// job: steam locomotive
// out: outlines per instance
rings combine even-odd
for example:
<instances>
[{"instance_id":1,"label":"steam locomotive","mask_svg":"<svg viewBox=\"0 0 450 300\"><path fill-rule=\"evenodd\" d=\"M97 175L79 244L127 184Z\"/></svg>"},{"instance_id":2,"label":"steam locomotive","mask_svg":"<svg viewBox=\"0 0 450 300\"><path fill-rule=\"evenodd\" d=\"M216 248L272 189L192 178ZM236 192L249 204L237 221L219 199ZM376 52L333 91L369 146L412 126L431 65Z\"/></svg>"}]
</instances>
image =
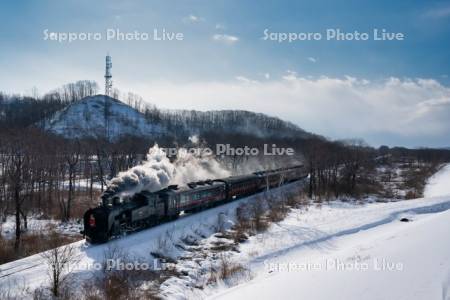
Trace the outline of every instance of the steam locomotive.
<instances>
[{"instance_id":1,"label":"steam locomotive","mask_svg":"<svg viewBox=\"0 0 450 300\"><path fill-rule=\"evenodd\" d=\"M185 186L172 185L157 192L143 191L128 197L121 198L113 191L107 189L101 196L102 203L97 207L86 211L84 215L84 229L82 233L90 243L104 243L112 238L126 233L153 226L162 222L176 219L182 211L190 213L199 211L243 197L257 193L265 189L272 188L291 182L303 179L308 175L303 165L298 165L291 167L257 172L247 175L229 177L221 179L209 180L189 183Z\"/></svg>"}]
</instances>

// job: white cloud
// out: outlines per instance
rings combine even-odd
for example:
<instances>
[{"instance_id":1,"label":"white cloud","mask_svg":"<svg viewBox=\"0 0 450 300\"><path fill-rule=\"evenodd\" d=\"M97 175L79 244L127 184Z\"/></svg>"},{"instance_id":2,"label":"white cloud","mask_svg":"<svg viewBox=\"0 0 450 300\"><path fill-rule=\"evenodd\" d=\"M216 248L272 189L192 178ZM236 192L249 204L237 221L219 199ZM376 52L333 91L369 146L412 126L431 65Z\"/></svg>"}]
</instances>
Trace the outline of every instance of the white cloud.
<instances>
[{"instance_id":1,"label":"white cloud","mask_svg":"<svg viewBox=\"0 0 450 300\"><path fill-rule=\"evenodd\" d=\"M255 84L253 83L258 83L258 81L250 79L244 76L236 76L235 79L243 83L247 83L247 84L251 83Z\"/></svg>"},{"instance_id":2,"label":"white cloud","mask_svg":"<svg viewBox=\"0 0 450 300\"><path fill-rule=\"evenodd\" d=\"M239 41L239 38L235 36L224 34L216 34L212 37L214 41L221 42L230 45L234 44Z\"/></svg>"},{"instance_id":3,"label":"white cloud","mask_svg":"<svg viewBox=\"0 0 450 300\"><path fill-rule=\"evenodd\" d=\"M158 105L163 107L207 110L212 109L242 109L265 113L291 121L307 130L334 138L361 137L375 145L380 143L397 144L405 143L416 146L430 142L450 145L450 92L450 88L432 79L414 79L388 78L381 81L371 81L354 77L336 78L323 76L316 78L300 77L295 71L289 71L281 79L259 82L240 76L236 77L237 81L225 82L197 82L182 84L162 82L139 86L132 89L152 100Z\"/></svg>"},{"instance_id":4,"label":"white cloud","mask_svg":"<svg viewBox=\"0 0 450 300\"><path fill-rule=\"evenodd\" d=\"M188 16L184 18L183 17L183 21L187 23L197 23L203 21L204 19L198 16L192 14Z\"/></svg>"},{"instance_id":5,"label":"white cloud","mask_svg":"<svg viewBox=\"0 0 450 300\"><path fill-rule=\"evenodd\" d=\"M313 57L307 57L307 58L310 62L315 63L317 62L317 59Z\"/></svg>"},{"instance_id":6,"label":"white cloud","mask_svg":"<svg viewBox=\"0 0 450 300\"><path fill-rule=\"evenodd\" d=\"M286 72L287 74L282 77L285 80L296 80L297 78L297 72L291 70L287 70Z\"/></svg>"}]
</instances>

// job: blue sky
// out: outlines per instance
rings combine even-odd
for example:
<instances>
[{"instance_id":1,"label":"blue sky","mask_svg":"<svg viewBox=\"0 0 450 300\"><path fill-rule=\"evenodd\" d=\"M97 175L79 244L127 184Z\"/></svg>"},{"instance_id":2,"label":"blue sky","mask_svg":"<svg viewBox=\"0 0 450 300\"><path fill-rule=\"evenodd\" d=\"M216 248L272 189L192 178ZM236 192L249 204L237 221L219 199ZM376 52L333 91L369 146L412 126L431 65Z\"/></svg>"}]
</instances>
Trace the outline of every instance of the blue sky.
<instances>
[{"instance_id":1,"label":"blue sky","mask_svg":"<svg viewBox=\"0 0 450 300\"><path fill-rule=\"evenodd\" d=\"M449 146L450 122L445 116L449 111L450 29L450 3L445 1L209 1L80 1L3 1L0 5L0 91L27 93L35 86L42 94L64 83L80 79L91 79L102 83L105 53L109 51L113 58L113 77L116 87L124 91L133 91L159 106L171 108L215 109L246 109L273 114L291 121L308 130L334 138L361 137L374 145L384 144L414 146ZM108 28L117 28L122 31L152 32L154 28L184 33L184 41L80 41L61 43L43 40L45 28L52 32L104 32ZM264 30L272 32L323 32L329 28L338 28L346 32L371 32L375 28L404 33L405 41L302 41L279 43L262 39ZM340 109L321 117L323 111L328 111L337 104L349 109ZM365 124L367 119L372 121L361 128L353 129L350 122ZM420 127L420 134L410 131L410 127ZM377 127L377 120L388 125ZM365 115L361 121L354 114ZM384 99L379 101L376 95L383 95ZM407 121L399 124L399 117ZM350 120L344 127L345 120Z\"/></svg>"}]
</instances>

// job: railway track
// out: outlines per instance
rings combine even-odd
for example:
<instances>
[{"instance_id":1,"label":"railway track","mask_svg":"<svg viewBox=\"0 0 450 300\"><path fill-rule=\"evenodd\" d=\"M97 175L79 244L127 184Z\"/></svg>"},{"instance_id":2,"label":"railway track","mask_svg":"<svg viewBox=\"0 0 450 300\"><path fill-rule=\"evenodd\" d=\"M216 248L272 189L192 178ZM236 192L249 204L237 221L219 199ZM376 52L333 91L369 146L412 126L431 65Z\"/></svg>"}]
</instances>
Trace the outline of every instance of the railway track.
<instances>
[{"instance_id":1,"label":"railway track","mask_svg":"<svg viewBox=\"0 0 450 300\"><path fill-rule=\"evenodd\" d=\"M0 279L5 278L10 276L36 267L42 265L42 263L38 263L31 265L28 263L22 265L13 267L3 270L4 269L0 269ZM24 267L21 269L12 271L10 270L14 269L19 267ZM4 271L9 271L9 273L3 274ZM27 266L24 266L25 265Z\"/></svg>"},{"instance_id":2,"label":"railway track","mask_svg":"<svg viewBox=\"0 0 450 300\"><path fill-rule=\"evenodd\" d=\"M3 269L0 265L0 280L7 277L11 276L24 271L35 268L39 266L46 265L45 258L39 256L33 257L35 258L30 259L25 262L20 263L10 267L4 268ZM82 254L83 253L80 253L76 255L75 259L80 258ZM38 255L40 254L35 254Z\"/></svg>"}]
</instances>

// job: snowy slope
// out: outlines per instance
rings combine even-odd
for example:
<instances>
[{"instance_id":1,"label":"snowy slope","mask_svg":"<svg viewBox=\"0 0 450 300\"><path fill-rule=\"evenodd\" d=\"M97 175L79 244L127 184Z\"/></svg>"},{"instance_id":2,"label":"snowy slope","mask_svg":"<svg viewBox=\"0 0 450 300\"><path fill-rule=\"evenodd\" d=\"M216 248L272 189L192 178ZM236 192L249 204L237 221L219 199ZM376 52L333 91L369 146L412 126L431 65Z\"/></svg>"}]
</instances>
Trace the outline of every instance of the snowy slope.
<instances>
[{"instance_id":1,"label":"snowy slope","mask_svg":"<svg viewBox=\"0 0 450 300\"><path fill-rule=\"evenodd\" d=\"M450 165L447 165L443 167L441 171L437 173L428 180L428 183L425 189L424 194L425 197L432 197L446 195L450 195Z\"/></svg>"},{"instance_id":2,"label":"snowy slope","mask_svg":"<svg viewBox=\"0 0 450 300\"><path fill-rule=\"evenodd\" d=\"M321 246L317 245L316 249L303 249L277 257L271 257L266 261L267 269L261 270L257 278L249 283L227 291L212 298L217 299L381 299L450 299L450 238L450 211L446 211L418 218L409 223L396 222L387 224L368 231L363 231L344 238L333 239ZM284 263L292 264L290 269L270 271L270 266ZM301 269L314 264L318 267L309 270Z\"/></svg>"},{"instance_id":3,"label":"snowy slope","mask_svg":"<svg viewBox=\"0 0 450 300\"><path fill-rule=\"evenodd\" d=\"M291 245L279 251L265 251L249 262L256 277L248 283L217 293L210 293L211 299L441 299L450 300L450 218L450 196L436 197L442 195L450 195L450 165L431 178L426 194L434 197L386 204L371 204L363 208L354 208L352 215L342 211L341 204L322 209L322 224L316 211L309 211L300 222L289 218L279 225L291 233L280 233L284 229L272 230L265 242L275 244L284 240L278 237L294 240ZM247 247L260 250L262 245L252 241ZM413 222L399 222L402 217L408 217ZM386 216L374 223L374 218Z\"/></svg>"},{"instance_id":4,"label":"snowy slope","mask_svg":"<svg viewBox=\"0 0 450 300\"><path fill-rule=\"evenodd\" d=\"M56 113L46 125L44 126L46 130L72 138L89 136L94 137L100 137L105 136L105 124L107 124L109 138L114 139L124 135L145 136L152 136L159 135L164 132L160 125L151 123L145 119L144 115L127 105L113 98L102 95L87 97L70 105L66 108ZM107 123L105 121L105 103L106 105L108 114Z\"/></svg>"}]
</instances>

